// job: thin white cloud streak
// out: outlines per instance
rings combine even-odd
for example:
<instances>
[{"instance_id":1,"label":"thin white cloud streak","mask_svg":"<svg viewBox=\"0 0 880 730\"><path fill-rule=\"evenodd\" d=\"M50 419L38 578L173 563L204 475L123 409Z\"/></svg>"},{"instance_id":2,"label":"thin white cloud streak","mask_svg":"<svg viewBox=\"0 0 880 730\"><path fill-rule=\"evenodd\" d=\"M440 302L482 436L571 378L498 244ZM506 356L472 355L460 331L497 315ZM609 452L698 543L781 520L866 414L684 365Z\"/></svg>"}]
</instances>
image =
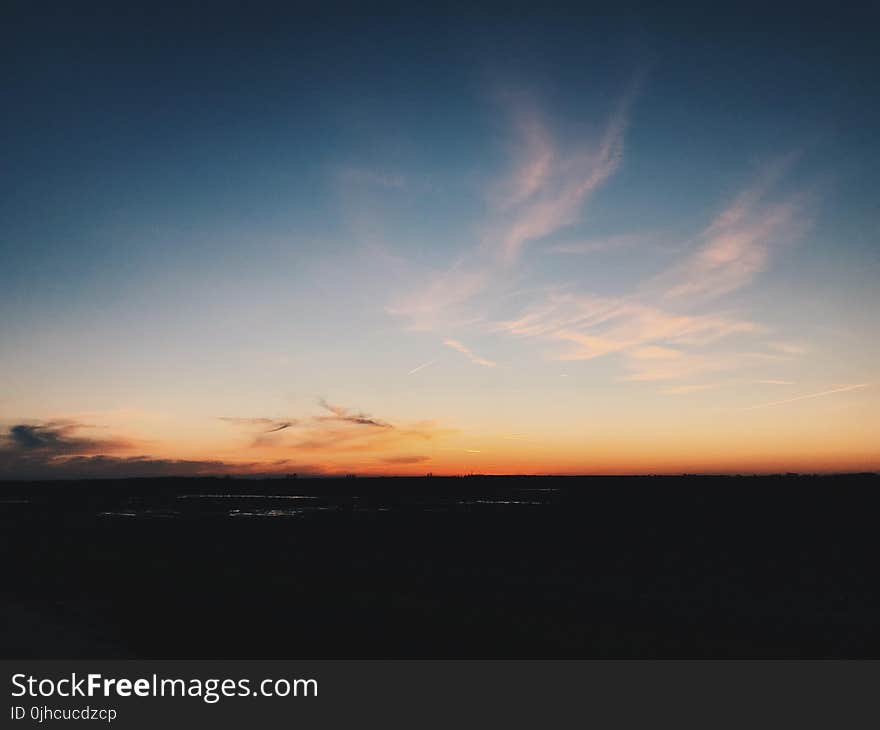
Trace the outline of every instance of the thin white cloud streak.
<instances>
[{"instance_id":1,"label":"thin white cloud streak","mask_svg":"<svg viewBox=\"0 0 880 730\"><path fill-rule=\"evenodd\" d=\"M748 411L787 404L803 400L821 397L839 393L849 392L870 387L866 382L861 384L849 385L836 388L815 393L807 394L787 399L756 405L741 409L744 411Z\"/></svg>"},{"instance_id":2,"label":"thin white cloud streak","mask_svg":"<svg viewBox=\"0 0 880 730\"><path fill-rule=\"evenodd\" d=\"M779 380L771 379L766 379L762 380L753 381L757 384L774 385L786 386L795 385L794 381Z\"/></svg>"},{"instance_id":3,"label":"thin white cloud streak","mask_svg":"<svg viewBox=\"0 0 880 730\"><path fill-rule=\"evenodd\" d=\"M466 346L457 340L451 339L445 339L443 342L444 345L461 353L467 357L472 363L485 367L496 367L497 363L477 355Z\"/></svg>"},{"instance_id":4,"label":"thin white cloud streak","mask_svg":"<svg viewBox=\"0 0 880 730\"><path fill-rule=\"evenodd\" d=\"M433 360L422 364L414 368L407 373L407 375L412 375L432 365L437 361Z\"/></svg>"}]
</instances>

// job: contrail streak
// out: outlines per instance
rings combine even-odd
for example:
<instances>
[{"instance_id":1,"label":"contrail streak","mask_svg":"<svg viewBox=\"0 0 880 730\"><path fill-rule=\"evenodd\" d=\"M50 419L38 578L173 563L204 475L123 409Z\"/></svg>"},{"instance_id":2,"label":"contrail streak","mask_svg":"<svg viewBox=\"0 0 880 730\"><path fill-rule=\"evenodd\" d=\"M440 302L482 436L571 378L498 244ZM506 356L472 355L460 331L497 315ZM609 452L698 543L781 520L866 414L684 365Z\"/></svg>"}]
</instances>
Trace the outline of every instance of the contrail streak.
<instances>
[{"instance_id":1,"label":"contrail streak","mask_svg":"<svg viewBox=\"0 0 880 730\"><path fill-rule=\"evenodd\" d=\"M420 365L408 372L407 375L411 375L421 370L434 364L436 360L427 362Z\"/></svg>"},{"instance_id":2,"label":"contrail streak","mask_svg":"<svg viewBox=\"0 0 880 730\"><path fill-rule=\"evenodd\" d=\"M846 392L861 389L868 387L869 384L866 383L862 384L850 385L815 393L807 394L787 399L756 405L741 409L745 411L786 404L806 399L809 399L837 393Z\"/></svg>"}]
</instances>

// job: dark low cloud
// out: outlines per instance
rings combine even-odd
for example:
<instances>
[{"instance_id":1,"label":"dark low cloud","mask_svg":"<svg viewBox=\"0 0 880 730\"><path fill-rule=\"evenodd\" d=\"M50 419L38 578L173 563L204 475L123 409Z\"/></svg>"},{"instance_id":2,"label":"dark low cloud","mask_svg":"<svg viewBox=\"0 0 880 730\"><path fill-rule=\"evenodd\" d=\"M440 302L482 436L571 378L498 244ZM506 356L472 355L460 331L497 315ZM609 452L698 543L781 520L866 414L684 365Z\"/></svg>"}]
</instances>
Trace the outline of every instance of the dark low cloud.
<instances>
[{"instance_id":1,"label":"dark low cloud","mask_svg":"<svg viewBox=\"0 0 880 730\"><path fill-rule=\"evenodd\" d=\"M383 463L394 464L412 464L430 461L430 457L426 456L396 456L382 459Z\"/></svg>"},{"instance_id":2,"label":"dark low cloud","mask_svg":"<svg viewBox=\"0 0 880 730\"><path fill-rule=\"evenodd\" d=\"M0 436L0 479L39 479L162 476L188 476L231 473L236 468L219 461L201 461L158 459L146 455L126 457L115 456L114 452L133 448L133 441L119 437L97 438L81 434L95 427L72 421L50 421L43 423L23 423L12 425L6 434Z\"/></svg>"},{"instance_id":3,"label":"dark low cloud","mask_svg":"<svg viewBox=\"0 0 880 730\"><path fill-rule=\"evenodd\" d=\"M104 455L90 456L76 456L50 462L33 460L20 460L5 464L0 456L0 478L33 480L126 478L184 477L233 475L240 476L270 476L288 473L295 473L306 476L325 474L325 469L317 465L297 463L290 461L278 461L270 463L229 463L218 460L183 460L161 459L148 456L120 457Z\"/></svg>"},{"instance_id":4,"label":"dark low cloud","mask_svg":"<svg viewBox=\"0 0 880 730\"><path fill-rule=\"evenodd\" d=\"M254 418L232 417L221 417L217 419L236 426L242 426L252 433L254 428L261 429L252 442L251 447L262 448L279 444L275 434L300 424L298 419L281 419L261 417Z\"/></svg>"},{"instance_id":5,"label":"dark low cloud","mask_svg":"<svg viewBox=\"0 0 880 730\"><path fill-rule=\"evenodd\" d=\"M286 459L274 461L225 462L221 460L164 459L145 454L135 455L137 442L112 435L102 437L100 428L79 422L54 420L40 423L16 423L0 436L0 479L124 478L137 477L279 474L283 473L326 474L328 467ZM431 422L405 424L398 427L362 412L331 404L322 399L319 403L330 415L317 415L302 419L237 417L221 417L222 421L248 430L254 437L253 446L263 448L289 448L292 455L329 455L337 462L339 454L377 454L405 451L415 441L422 441L452 433ZM418 455L379 457L379 462L391 465L415 464L430 461L430 457ZM297 434L294 439L287 436L288 429Z\"/></svg>"},{"instance_id":6,"label":"dark low cloud","mask_svg":"<svg viewBox=\"0 0 880 730\"><path fill-rule=\"evenodd\" d=\"M425 421L397 426L362 412L354 412L347 408L329 403L324 399L320 399L319 404L333 415L318 416L303 424L305 428L300 439L292 444L292 448L306 452L383 452L403 450L414 441L423 441L453 433L450 429L445 429L430 421Z\"/></svg>"},{"instance_id":7,"label":"dark low cloud","mask_svg":"<svg viewBox=\"0 0 880 730\"><path fill-rule=\"evenodd\" d=\"M98 455L115 452L132 446L130 441L118 437L98 438L82 435L81 431L93 428L86 424L69 421L51 421L43 423L21 423L13 425L0 438L0 478L50 478L72 460L83 458L94 458Z\"/></svg>"},{"instance_id":8,"label":"dark low cloud","mask_svg":"<svg viewBox=\"0 0 880 730\"><path fill-rule=\"evenodd\" d=\"M119 450L132 446L129 441L118 438L99 439L80 436L77 432L91 427L86 424L68 421L52 421L41 424L16 424L11 427L0 443L1 450L25 454L37 453L46 455L85 454Z\"/></svg>"},{"instance_id":9,"label":"dark low cloud","mask_svg":"<svg viewBox=\"0 0 880 730\"><path fill-rule=\"evenodd\" d=\"M391 424L374 418L362 412L356 413L352 413L348 409L341 406L330 404L323 398L319 400L320 405L334 415L318 417L319 420L348 422L353 424L371 426L379 428L394 428Z\"/></svg>"},{"instance_id":10,"label":"dark low cloud","mask_svg":"<svg viewBox=\"0 0 880 730\"><path fill-rule=\"evenodd\" d=\"M295 424L291 422L284 422L279 424L274 427L267 430L266 433L273 433L289 428Z\"/></svg>"},{"instance_id":11,"label":"dark low cloud","mask_svg":"<svg viewBox=\"0 0 880 730\"><path fill-rule=\"evenodd\" d=\"M219 420L235 425L257 427L265 428L264 433L272 433L286 429L298 424L298 419L253 418L229 417L220 417Z\"/></svg>"},{"instance_id":12,"label":"dark low cloud","mask_svg":"<svg viewBox=\"0 0 880 730\"><path fill-rule=\"evenodd\" d=\"M111 477L120 478L143 477L222 475L235 472L233 467L221 461L203 460L177 460L153 458L149 456L119 457L103 455L75 456L56 463L45 465L48 478L56 477L71 478L106 478Z\"/></svg>"}]
</instances>

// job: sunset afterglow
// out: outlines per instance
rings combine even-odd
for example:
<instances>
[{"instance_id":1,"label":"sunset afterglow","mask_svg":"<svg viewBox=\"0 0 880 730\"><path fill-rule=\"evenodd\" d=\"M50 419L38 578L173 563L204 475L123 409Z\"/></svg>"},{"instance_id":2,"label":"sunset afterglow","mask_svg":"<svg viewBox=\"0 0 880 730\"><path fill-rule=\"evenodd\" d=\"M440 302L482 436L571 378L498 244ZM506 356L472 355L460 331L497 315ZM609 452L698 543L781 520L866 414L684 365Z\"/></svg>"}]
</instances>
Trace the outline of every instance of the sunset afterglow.
<instances>
[{"instance_id":1,"label":"sunset afterglow","mask_svg":"<svg viewBox=\"0 0 880 730\"><path fill-rule=\"evenodd\" d=\"M395 23L360 17L369 34L323 26L276 27L257 18L233 40L171 27L188 60L179 69L169 48L109 41L80 18L46 30L53 54L32 46L18 55L22 85L7 122L0 328L0 478L222 474L606 474L880 470L880 410L876 105L858 106L870 73L855 54L825 74L828 49L784 28L773 43L750 49L745 31L716 26L687 48L665 32L659 12L634 29L625 19L578 25L561 15L534 28L523 18Z\"/></svg>"}]
</instances>

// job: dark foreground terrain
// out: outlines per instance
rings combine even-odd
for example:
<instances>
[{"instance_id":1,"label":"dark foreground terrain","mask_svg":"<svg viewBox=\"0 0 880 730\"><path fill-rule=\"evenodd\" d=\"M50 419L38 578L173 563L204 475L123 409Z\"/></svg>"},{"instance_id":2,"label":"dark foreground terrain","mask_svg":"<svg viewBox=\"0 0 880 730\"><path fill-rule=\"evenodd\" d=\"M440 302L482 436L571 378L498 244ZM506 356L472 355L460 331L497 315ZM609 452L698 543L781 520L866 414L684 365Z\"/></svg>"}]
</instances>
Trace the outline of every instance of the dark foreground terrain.
<instances>
[{"instance_id":1,"label":"dark foreground terrain","mask_svg":"<svg viewBox=\"0 0 880 730\"><path fill-rule=\"evenodd\" d=\"M0 657L119 657L239 658L434 657L880 657L880 478L868 475L823 477L470 478L273 480L185 479L0 484L0 538L2 546Z\"/></svg>"}]
</instances>

